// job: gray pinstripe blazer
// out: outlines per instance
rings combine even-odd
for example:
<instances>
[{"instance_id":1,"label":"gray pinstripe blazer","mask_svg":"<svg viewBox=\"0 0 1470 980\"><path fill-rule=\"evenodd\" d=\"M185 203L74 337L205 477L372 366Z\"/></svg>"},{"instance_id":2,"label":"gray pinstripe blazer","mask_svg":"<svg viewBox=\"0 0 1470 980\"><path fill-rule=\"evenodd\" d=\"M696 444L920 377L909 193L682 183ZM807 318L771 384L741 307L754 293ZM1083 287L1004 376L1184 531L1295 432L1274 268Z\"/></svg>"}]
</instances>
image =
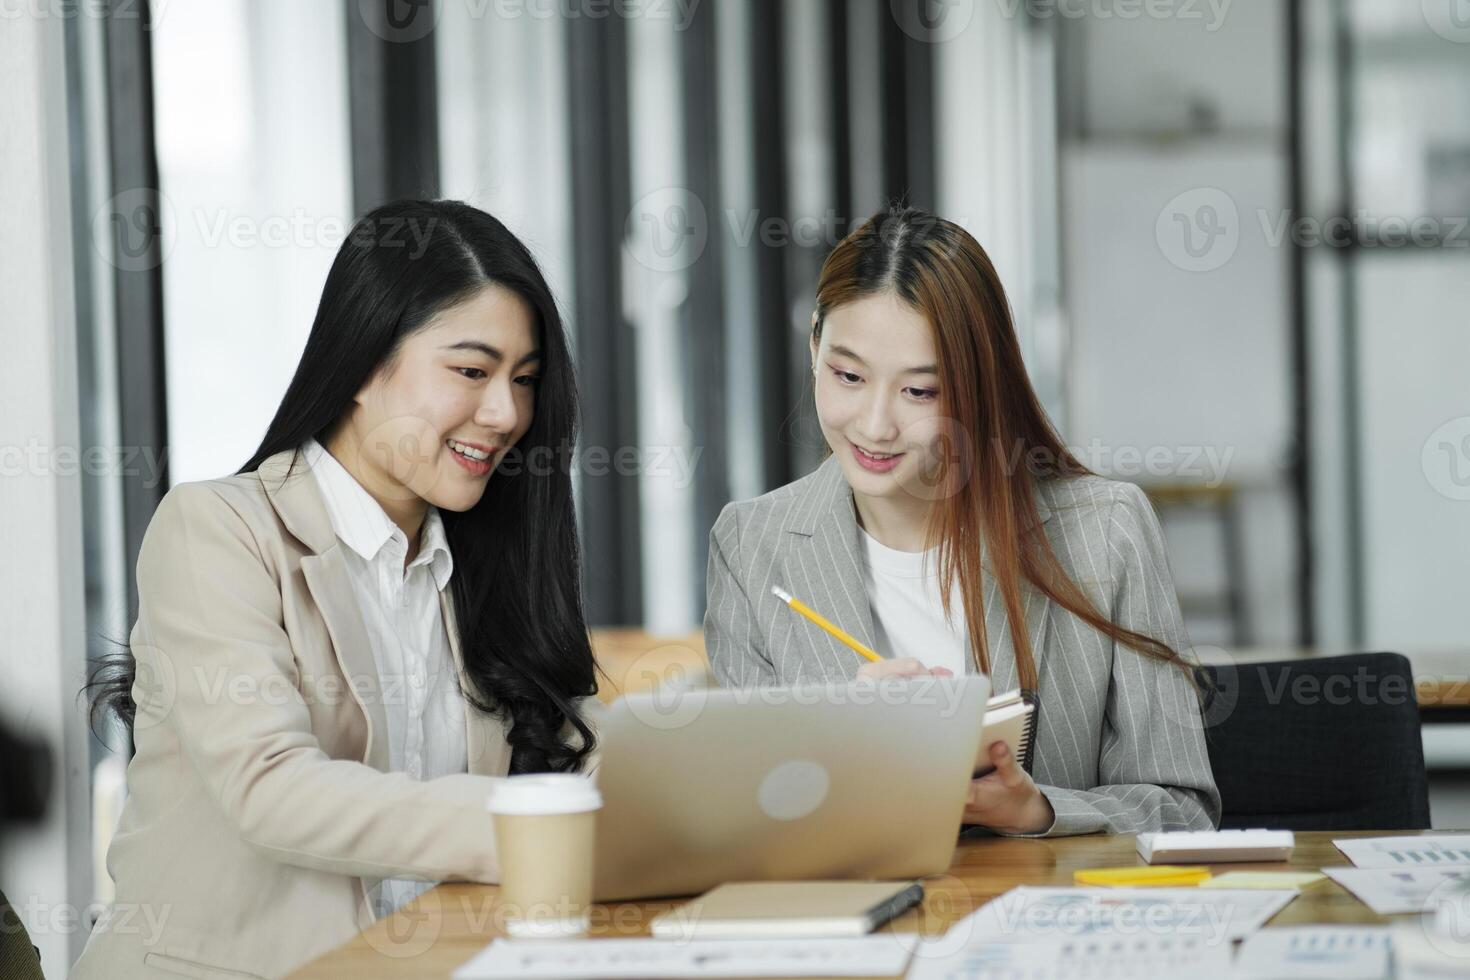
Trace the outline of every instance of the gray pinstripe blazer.
<instances>
[{"instance_id":1,"label":"gray pinstripe blazer","mask_svg":"<svg viewBox=\"0 0 1470 980\"><path fill-rule=\"evenodd\" d=\"M1057 815L1046 835L1200 829L1217 827L1222 804L1210 768L1197 699L1181 670L1119 645L1029 588L1024 594L1025 617L1037 665L1040 711L1032 774ZM711 531L705 639L716 680L729 688L850 680L861 665L859 657L771 596L770 586L779 584L871 646L874 629L864 583L852 493L833 457L810 475L756 499L727 505ZM1139 487L1096 476L1038 483L1038 506L1045 531L1063 567L1110 620L1187 652L1188 647L1157 516ZM986 580L985 618L994 692L1018 686L1010 628L994 580Z\"/></svg>"}]
</instances>

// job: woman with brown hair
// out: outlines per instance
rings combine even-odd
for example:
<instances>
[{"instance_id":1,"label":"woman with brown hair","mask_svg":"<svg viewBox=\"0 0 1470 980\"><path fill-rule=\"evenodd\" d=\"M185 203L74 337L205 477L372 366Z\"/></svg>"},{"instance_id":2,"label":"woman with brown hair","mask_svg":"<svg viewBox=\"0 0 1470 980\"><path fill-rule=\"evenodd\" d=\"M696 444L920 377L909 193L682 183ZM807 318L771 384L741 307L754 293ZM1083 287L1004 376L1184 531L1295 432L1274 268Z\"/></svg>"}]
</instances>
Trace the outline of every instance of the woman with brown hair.
<instances>
[{"instance_id":1,"label":"woman with brown hair","mask_svg":"<svg viewBox=\"0 0 1470 980\"><path fill-rule=\"evenodd\" d=\"M973 781L963 821L1017 836L1214 828L1221 806L1206 752L1196 683L1184 655L1187 643L1157 518L1139 487L1095 476L1065 448L1030 386L1002 285L982 246L956 224L916 209L895 207L870 219L835 247L820 273L811 339L816 409L831 454L814 473L761 497L727 506L711 531L705 637L715 675L723 686L745 687L920 674L987 673L997 693L1021 687L1039 700L1039 725L1030 773L1003 742L987 747L995 771ZM773 584L788 589L890 659L866 666L851 651L788 609L770 592Z\"/></svg>"}]
</instances>

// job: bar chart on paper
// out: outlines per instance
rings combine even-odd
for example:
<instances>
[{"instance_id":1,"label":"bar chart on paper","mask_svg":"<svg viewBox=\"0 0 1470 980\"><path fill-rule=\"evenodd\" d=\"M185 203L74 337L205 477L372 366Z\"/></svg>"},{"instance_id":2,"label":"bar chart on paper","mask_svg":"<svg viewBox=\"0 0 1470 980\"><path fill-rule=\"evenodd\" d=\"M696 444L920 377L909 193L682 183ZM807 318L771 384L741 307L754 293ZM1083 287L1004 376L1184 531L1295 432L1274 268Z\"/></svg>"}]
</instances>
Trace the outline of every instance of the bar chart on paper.
<instances>
[{"instance_id":1,"label":"bar chart on paper","mask_svg":"<svg viewBox=\"0 0 1470 980\"><path fill-rule=\"evenodd\" d=\"M1470 834L1436 836L1360 838L1333 841L1335 845L1357 868L1384 869L1426 868L1470 865Z\"/></svg>"},{"instance_id":2,"label":"bar chart on paper","mask_svg":"<svg viewBox=\"0 0 1470 980\"><path fill-rule=\"evenodd\" d=\"M1237 980L1269 980L1280 977L1291 977L1297 980L1377 980L1389 976L1392 942L1387 927L1339 926L1313 926L1309 927L1265 929L1247 938L1236 957L1234 975Z\"/></svg>"},{"instance_id":3,"label":"bar chart on paper","mask_svg":"<svg viewBox=\"0 0 1470 980\"><path fill-rule=\"evenodd\" d=\"M1449 889L1462 882L1470 888L1470 866L1457 867L1397 869L1385 868L1327 868L1325 873L1379 915L1391 915L1433 911L1431 905Z\"/></svg>"},{"instance_id":4,"label":"bar chart on paper","mask_svg":"<svg viewBox=\"0 0 1470 980\"><path fill-rule=\"evenodd\" d=\"M906 980L1136 980L1141 977L1189 976L1192 980L1232 980L1231 944L1225 941L1165 935L1137 935L1133 936L1096 936L1052 943L993 943L968 947L945 955L928 955L925 945L918 949Z\"/></svg>"}]
</instances>

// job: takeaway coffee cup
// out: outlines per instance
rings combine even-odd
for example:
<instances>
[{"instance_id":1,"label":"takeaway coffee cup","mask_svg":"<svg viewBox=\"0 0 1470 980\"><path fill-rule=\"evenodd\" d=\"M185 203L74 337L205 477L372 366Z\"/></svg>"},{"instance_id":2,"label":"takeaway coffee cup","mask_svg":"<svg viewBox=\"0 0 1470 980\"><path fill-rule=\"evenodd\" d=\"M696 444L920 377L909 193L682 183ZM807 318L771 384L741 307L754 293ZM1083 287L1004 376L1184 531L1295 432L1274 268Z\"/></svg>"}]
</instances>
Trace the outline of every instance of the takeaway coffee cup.
<instances>
[{"instance_id":1,"label":"takeaway coffee cup","mask_svg":"<svg viewBox=\"0 0 1470 980\"><path fill-rule=\"evenodd\" d=\"M603 803L599 792L589 777L573 774L527 774L499 779L486 804L494 819L494 831L501 872L500 888L507 932L514 937L552 938L585 934L589 927L593 872L593 856L596 816Z\"/></svg>"}]
</instances>

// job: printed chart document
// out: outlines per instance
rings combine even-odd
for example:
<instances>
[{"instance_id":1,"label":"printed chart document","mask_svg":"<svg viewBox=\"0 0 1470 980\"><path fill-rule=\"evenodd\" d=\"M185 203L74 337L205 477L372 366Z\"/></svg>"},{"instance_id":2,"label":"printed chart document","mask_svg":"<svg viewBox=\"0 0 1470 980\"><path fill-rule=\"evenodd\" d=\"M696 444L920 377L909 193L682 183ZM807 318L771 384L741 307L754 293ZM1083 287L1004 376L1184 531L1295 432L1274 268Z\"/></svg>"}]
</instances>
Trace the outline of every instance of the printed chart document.
<instances>
[{"instance_id":1,"label":"printed chart document","mask_svg":"<svg viewBox=\"0 0 1470 980\"><path fill-rule=\"evenodd\" d=\"M895 976L904 973L916 938L884 934L855 938L829 939L728 940L588 939L550 941L497 939L453 973L454 980L482 980L506 978L526 980L623 980L627 978L838 977Z\"/></svg>"},{"instance_id":2,"label":"printed chart document","mask_svg":"<svg viewBox=\"0 0 1470 980\"><path fill-rule=\"evenodd\" d=\"M955 925L941 941L952 945L962 937L965 946L986 942L1054 941L1061 938L1082 938L1101 934L1125 936L1165 935L1225 944L1258 930L1299 893L1295 890L1164 888L1094 888L1021 886L998 897Z\"/></svg>"},{"instance_id":3,"label":"printed chart document","mask_svg":"<svg viewBox=\"0 0 1470 980\"><path fill-rule=\"evenodd\" d=\"M1405 869L1401 870L1373 868L1325 868L1324 872L1378 914L1384 915L1433 911L1429 906L1431 898L1438 898L1436 890L1456 888L1456 883L1470 887L1470 866L1456 868Z\"/></svg>"},{"instance_id":4,"label":"printed chart document","mask_svg":"<svg viewBox=\"0 0 1470 980\"><path fill-rule=\"evenodd\" d=\"M1380 837L1336 840L1334 844L1357 868L1417 868L1470 865L1470 835L1454 835Z\"/></svg>"},{"instance_id":5,"label":"printed chart document","mask_svg":"<svg viewBox=\"0 0 1470 980\"><path fill-rule=\"evenodd\" d=\"M1236 975L1242 980L1275 980L1286 977L1308 980L1385 980L1390 976L1392 944L1389 928L1354 925L1264 929L1247 938L1236 957Z\"/></svg>"},{"instance_id":6,"label":"printed chart document","mask_svg":"<svg viewBox=\"0 0 1470 980\"><path fill-rule=\"evenodd\" d=\"M1098 936L1052 943L997 943L968 947L949 955L929 955L922 943L916 952L906 980L1138 980L1142 978L1187 977L1191 980L1226 980L1231 977L1231 943L1164 935Z\"/></svg>"}]
</instances>

